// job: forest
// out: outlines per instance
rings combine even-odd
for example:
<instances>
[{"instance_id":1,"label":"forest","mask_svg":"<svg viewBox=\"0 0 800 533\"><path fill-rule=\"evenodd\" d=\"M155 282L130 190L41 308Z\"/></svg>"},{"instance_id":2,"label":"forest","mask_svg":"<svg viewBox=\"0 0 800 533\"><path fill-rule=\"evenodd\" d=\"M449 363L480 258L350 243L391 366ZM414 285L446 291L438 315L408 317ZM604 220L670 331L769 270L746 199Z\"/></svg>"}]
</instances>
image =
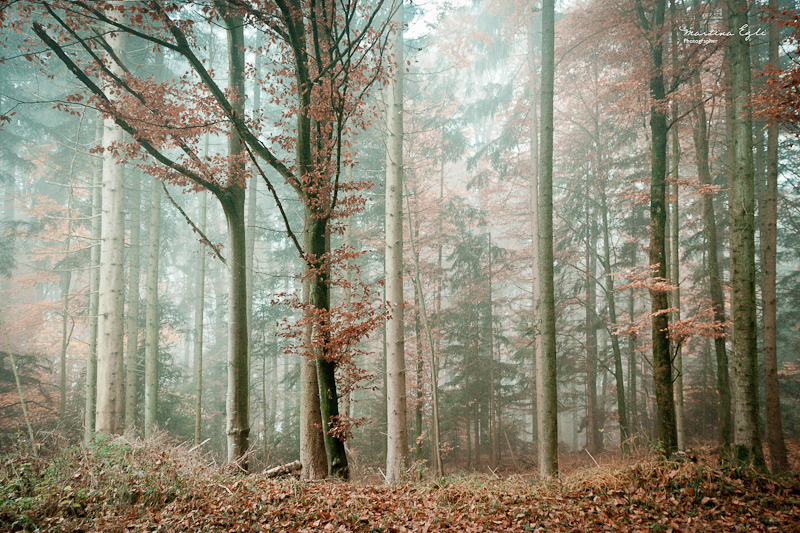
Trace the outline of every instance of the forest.
<instances>
[{"instance_id":1,"label":"forest","mask_svg":"<svg viewBox=\"0 0 800 533\"><path fill-rule=\"evenodd\" d=\"M0 7L0 376L0 530L354 531L795 530L800 522L800 10L797 0L424 0L1 0Z\"/></svg>"}]
</instances>

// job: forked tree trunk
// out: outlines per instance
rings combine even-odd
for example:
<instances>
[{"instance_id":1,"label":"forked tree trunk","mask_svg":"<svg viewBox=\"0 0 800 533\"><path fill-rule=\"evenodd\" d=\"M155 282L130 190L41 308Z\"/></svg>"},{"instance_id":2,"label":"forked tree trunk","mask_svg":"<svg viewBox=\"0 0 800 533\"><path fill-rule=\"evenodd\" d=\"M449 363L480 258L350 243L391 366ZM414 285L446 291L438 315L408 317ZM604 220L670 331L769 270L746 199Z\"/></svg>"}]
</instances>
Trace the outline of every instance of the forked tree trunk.
<instances>
[{"instance_id":1,"label":"forked tree trunk","mask_svg":"<svg viewBox=\"0 0 800 533\"><path fill-rule=\"evenodd\" d=\"M730 196L731 240L731 273L734 357L734 460L740 464L750 463L760 466L765 463L761 446L758 417L756 296L755 291L755 245L753 140L751 112L748 101L751 87L750 62L750 43L737 33L739 29L748 23L747 0L728 0L728 29L733 35L729 38L731 94L732 143L729 147L733 157Z\"/></svg>"},{"instance_id":2,"label":"forked tree trunk","mask_svg":"<svg viewBox=\"0 0 800 533\"><path fill-rule=\"evenodd\" d=\"M537 355L537 402L539 449L539 475L544 478L556 475L558 471L557 393L555 307L554 289L553 226L553 106L555 58L554 44L555 38L555 0L543 0L543 24L541 94L541 134L539 200L539 229L541 302L542 350Z\"/></svg>"},{"instance_id":3,"label":"forked tree trunk","mask_svg":"<svg viewBox=\"0 0 800 533\"><path fill-rule=\"evenodd\" d=\"M119 164L111 150L111 146L123 143L123 133L111 117L104 120L103 148L103 169L101 242L98 314L97 388L95 430L106 435L119 434L123 429L122 413L124 408L123 380L124 258L124 166ZM117 32L108 37L108 44L118 56L124 54L125 42L125 33ZM123 71L112 58L110 69L116 75L123 75Z\"/></svg>"},{"instance_id":4,"label":"forked tree trunk","mask_svg":"<svg viewBox=\"0 0 800 533\"><path fill-rule=\"evenodd\" d=\"M393 77L386 92L387 154L386 174L385 245L385 284L386 302L390 309L390 314L386 324L387 372L387 449L386 482L390 484L400 483L408 462L408 452L406 418L406 376L404 346L403 311L403 226L402 205L403 183L403 75L404 68L403 53L403 9L402 0L397 0L397 8L391 20L395 25L388 52L393 58Z\"/></svg>"},{"instance_id":5,"label":"forked tree trunk","mask_svg":"<svg viewBox=\"0 0 800 533\"><path fill-rule=\"evenodd\" d=\"M767 167L765 196L763 200L764 209L761 242L762 264L762 288L764 335L763 349L764 354L766 420L766 433L770 456L770 465L772 473L778 475L789 471L789 466L782 425L779 392L777 354L777 311L776 298L777 240L778 160L778 125L769 124L767 134ZM772 68L778 69L778 53L779 29L773 20L769 28L769 61ZM770 9L777 9L778 0L770 0L769 5Z\"/></svg>"}]
</instances>

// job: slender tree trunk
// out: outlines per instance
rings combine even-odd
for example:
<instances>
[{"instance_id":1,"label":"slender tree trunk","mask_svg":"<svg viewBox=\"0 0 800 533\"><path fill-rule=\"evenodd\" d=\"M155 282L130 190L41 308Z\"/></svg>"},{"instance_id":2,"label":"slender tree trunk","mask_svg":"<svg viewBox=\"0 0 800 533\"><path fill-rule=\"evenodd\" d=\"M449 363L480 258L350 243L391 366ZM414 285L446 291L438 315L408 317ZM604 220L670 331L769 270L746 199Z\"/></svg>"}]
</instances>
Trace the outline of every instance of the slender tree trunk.
<instances>
[{"instance_id":1,"label":"slender tree trunk","mask_svg":"<svg viewBox=\"0 0 800 533\"><path fill-rule=\"evenodd\" d=\"M589 207L587 197L586 222L586 264L585 285L586 359L587 438L587 447L591 453L596 454L602 451L602 432L599 426L599 412L597 403L597 359L598 355L596 307L596 245L597 233L593 210Z\"/></svg>"},{"instance_id":2,"label":"slender tree trunk","mask_svg":"<svg viewBox=\"0 0 800 533\"><path fill-rule=\"evenodd\" d=\"M532 352L532 441L538 445L538 422L537 361L542 349L541 322L541 290L539 270L540 257L539 248L539 200L538 196L539 180L539 148L538 97L538 88L535 82L535 56L538 49L536 35L542 20L534 13L529 22L528 35L528 57L530 77L531 103L530 146L530 173L529 178L531 221L532 294L532 330L533 335Z\"/></svg>"},{"instance_id":3,"label":"slender tree trunk","mask_svg":"<svg viewBox=\"0 0 800 533\"><path fill-rule=\"evenodd\" d=\"M88 308L89 324L89 336L86 360L84 430L84 444L88 445L93 437L95 426L97 380L98 315L99 295L101 235L103 159L97 156L95 163L92 186L91 243L89 273L89 304ZM96 120L96 128L95 137L98 143L102 142L104 128L102 116L98 113Z\"/></svg>"},{"instance_id":4,"label":"slender tree trunk","mask_svg":"<svg viewBox=\"0 0 800 533\"><path fill-rule=\"evenodd\" d=\"M0 326L3 332L5 343L6 352L9 358L21 407L28 432L32 451L34 456L38 456L37 447L27 406L24 396L20 378L17 368L16 359L14 353L11 349L7 328L1 310L0 313Z\"/></svg>"},{"instance_id":5,"label":"slender tree trunk","mask_svg":"<svg viewBox=\"0 0 800 533\"><path fill-rule=\"evenodd\" d=\"M394 57L393 78L386 93L387 97L386 114L388 136L387 141L386 207L385 280L386 302L391 309L386 325L387 331L387 451L386 480L388 484L400 483L408 462L408 452L406 418L406 380L403 321L403 238L402 234L403 154L403 74L404 70L403 49L403 9L402 0L398 0L396 10L391 19L395 26L388 54Z\"/></svg>"},{"instance_id":6,"label":"slender tree trunk","mask_svg":"<svg viewBox=\"0 0 800 533\"><path fill-rule=\"evenodd\" d=\"M67 271L64 275L63 287L62 330L62 337L60 359L60 364L59 389L60 393L59 412L59 422L62 427L65 425L67 386L67 379L66 375L67 367L66 362L67 350L69 343L69 330L68 326L69 320L69 298L71 279L71 272Z\"/></svg>"},{"instance_id":7,"label":"slender tree trunk","mask_svg":"<svg viewBox=\"0 0 800 533\"><path fill-rule=\"evenodd\" d=\"M640 9L640 23L650 34L650 88L651 172L650 195L650 247L649 254L651 274L655 281L667 279L667 259L665 246L666 206L666 153L668 128L663 104L666 96L663 69L663 41L661 34L663 30L666 4L665 0L654 0L652 20L648 21L644 13ZM677 442L673 388L672 363L668 336L669 318L665 310L669 308L666 290L654 288L650 291L651 299L653 367L659 445L663 454L669 456L676 450Z\"/></svg>"},{"instance_id":8,"label":"slender tree trunk","mask_svg":"<svg viewBox=\"0 0 800 533\"><path fill-rule=\"evenodd\" d=\"M126 323L127 338L126 355L125 418L125 427L127 431L135 428L137 416L137 399L139 360L138 346L139 336L139 294L140 272L140 223L141 201L141 172L137 170L133 174L130 186L130 226L129 249L128 298L128 311Z\"/></svg>"},{"instance_id":9,"label":"slender tree trunk","mask_svg":"<svg viewBox=\"0 0 800 533\"><path fill-rule=\"evenodd\" d=\"M612 350L614 358L614 371L617 399L620 430L620 446L622 451L625 455L629 450L630 426L625 394L624 373L618 335L612 332L611 336ZM604 266L606 283L605 291L610 323L617 324L617 317L614 293L614 285L610 252L611 248L608 219L608 212L605 185L600 183L600 194L603 231Z\"/></svg>"},{"instance_id":10,"label":"slender tree trunk","mask_svg":"<svg viewBox=\"0 0 800 533\"><path fill-rule=\"evenodd\" d=\"M202 428L203 350L205 292L206 256L205 244L200 244L199 251L196 288L196 303L194 320L195 324L194 351L193 373L195 390L194 445L199 446L202 441ZM199 224L202 232L206 234L207 222L207 193L203 192L201 196L201 208ZM208 136L206 136L206 145L208 142Z\"/></svg>"},{"instance_id":11,"label":"slender tree trunk","mask_svg":"<svg viewBox=\"0 0 800 533\"><path fill-rule=\"evenodd\" d=\"M693 77L694 94L694 125L693 132L696 160L700 185L703 189L703 218L707 263L708 284L715 322L722 324L726 322L723 282L719 267L716 218L713 197L712 180L709 163L709 151L707 118L701 97L702 91L699 73ZM732 439L731 394L728 359L725 337L716 337L714 342L717 366L717 391L719 399L719 433L720 457L725 461L729 457Z\"/></svg>"},{"instance_id":12,"label":"slender tree trunk","mask_svg":"<svg viewBox=\"0 0 800 533\"><path fill-rule=\"evenodd\" d=\"M749 42L738 34L739 28L748 24L747 0L728 0L728 30L734 35L729 38L730 58L732 141L730 148L734 161L730 194L731 240L731 273L734 353L734 456L737 464L750 463L761 466L764 462L760 439L758 415L756 298L755 291L755 246L753 142L751 112L748 101L751 87Z\"/></svg>"},{"instance_id":13,"label":"slender tree trunk","mask_svg":"<svg viewBox=\"0 0 800 533\"><path fill-rule=\"evenodd\" d=\"M161 182L157 180L152 180L150 195L150 211L149 228L148 261L146 276L146 286L145 349L145 391L144 432L145 438L152 436L157 424L158 408L158 362L159 340L158 293L158 275L160 243Z\"/></svg>"},{"instance_id":14,"label":"slender tree trunk","mask_svg":"<svg viewBox=\"0 0 800 533\"><path fill-rule=\"evenodd\" d=\"M678 184L680 156L678 109L679 105L677 99L673 98L671 104L672 118L671 138L672 148L672 174L670 222L671 238L670 280L673 287L671 307L676 309L671 316L674 323L681 319L680 264L679 221L679 188ZM674 397L676 416L676 426L677 448L681 451L685 449L685 413L684 402L682 345L672 342L672 348L675 354L674 359L675 376L674 381ZM679 72L678 55L678 44L676 13L676 0L670 0L671 22L672 27L671 36L672 66L674 72Z\"/></svg>"},{"instance_id":15,"label":"slender tree trunk","mask_svg":"<svg viewBox=\"0 0 800 533\"><path fill-rule=\"evenodd\" d=\"M120 416L124 408L123 383L124 379L123 368L124 266L124 166L118 162L111 150L111 146L123 143L123 133L110 117L104 120L103 148L103 172L101 242L98 317L97 384L95 431L109 435L118 434L123 430L123 421ZM125 32L117 32L108 37L108 44L117 55L125 54ZM117 75L123 75L122 68L111 58L111 71Z\"/></svg>"},{"instance_id":16,"label":"slender tree trunk","mask_svg":"<svg viewBox=\"0 0 800 533\"><path fill-rule=\"evenodd\" d=\"M488 318L488 333L489 355L490 370L489 374L490 386L489 424L490 436L490 461L493 467L496 467L500 459L498 440L498 411L496 403L496 398L495 373L494 369L495 365L493 316L492 271L493 262L492 257L492 246L491 231L488 235Z\"/></svg>"},{"instance_id":17,"label":"slender tree trunk","mask_svg":"<svg viewBox=\"0 0 800 533\"><path fill-rule=\"evenodd\" d=\"M542 350L537 355L537 403L539 446L539 475L544 478L556 475L558 470L557 391L554 279L553 236L553 106L555 19L554 0L543 0L543 45L541 85L541 115L542 125L541 134L539 190L539 235L542 338Z\"/></svg>"},{"instance_id":18,"label":"slender tree trunk","mask_svg":"<svg viewBox=\"0 0 800 533\"><path fill-rule=\"evenodd\" d=\"M770 124L767 131L767 162L766 187L763 203L764 209L761 242L762 264L762 288L764 335L763 349L764 354L766 420L766 433L770 454L770 466L773 474L779 475L789 471L789 466L782 425L779 392L777 356L777 314L776 295L777 245L778 155L778 125ZM769 28L769 61L772 68L778 69L778 55L779 29L773 20ZM778 0L770 0L769 5L770 9L777 9Z\"/></svg>"}]
</instances>

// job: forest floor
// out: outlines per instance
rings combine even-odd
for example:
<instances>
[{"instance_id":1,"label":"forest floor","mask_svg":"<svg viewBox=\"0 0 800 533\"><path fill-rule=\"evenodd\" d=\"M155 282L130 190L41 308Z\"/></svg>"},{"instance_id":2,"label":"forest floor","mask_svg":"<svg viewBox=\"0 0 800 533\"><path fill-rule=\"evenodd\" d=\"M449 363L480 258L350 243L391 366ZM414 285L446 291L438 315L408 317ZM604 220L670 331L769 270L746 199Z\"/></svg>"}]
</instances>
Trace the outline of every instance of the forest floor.
<instances>
[{"instance_id":1,"label":"forest floor","mask_svg":"<svg viewBox=\"0 0 800 533\"><path fill-rule=\"evenodd\" d=\"M418 532L451 531L632 531L655 532L678 531L800 531L800 442L789 443L794 473L777 478L745 468L720 468L709 453L697 452L672 463L646 455L624 460L611 454L591 459L587 454L562 454L562 474L556 479L539 482L531 472L511 472L509 466L479 474L454 473L438 480L423 479L390 488L364 479L352 482L303 482L294 478L268 479L262 474L243 475L227 472L183 446L168 445L164 440L134 441L121 438L84 447L62 447L45 458L6 453L0 473L0 531L92 532L159 531L226 531Z\"/></svg>"}]
</instances>

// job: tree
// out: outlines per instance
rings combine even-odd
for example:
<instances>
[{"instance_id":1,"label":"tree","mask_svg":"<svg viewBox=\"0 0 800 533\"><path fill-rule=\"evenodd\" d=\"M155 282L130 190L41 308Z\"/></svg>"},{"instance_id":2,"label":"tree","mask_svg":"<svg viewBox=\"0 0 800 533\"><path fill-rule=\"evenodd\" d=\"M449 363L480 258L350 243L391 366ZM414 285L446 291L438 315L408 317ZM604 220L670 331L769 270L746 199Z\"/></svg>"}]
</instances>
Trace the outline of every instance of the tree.
<instances>
[{"instance_id":1,"label":"tree","mask_svg":"<svg viewBox=\"0 0 800 533\"><path fill-rule=\"evenodd\" d=\"M750 62L750 44L744 35L740 35L739 28L748 24L748 3L744 0L728 0L727 26L729 33L729 60L732 131L730 150L733 160L731 171L731 188L729 197L731 228L731 274L733 325L733 355L734 459L738 464L747 463L762 465L764 461L761 445L758 418L757 364L758 359L755 289L755 256L754 181L752 116L749 100L751 85Z\"/></svg>"},{"instance_id":2,"label":"tree","mask_svg":"<svg viewBox=\"0 0 800 533\"><path fill-rule=\"evenodd\" d=\"M636 10L640 27L646 33L649 50L649 71L651 154L650 199L650 244L649 257L653 284L650 290L651 300L653 366L658 424L658 438L662 453L669 456L676 450L677 442L673 389L672 364L668 334L669 321L667 291L663 282L667 277L667 258L665 250L666 206L666 153L668 128L664 103L666 96L663 67L665 0L655 0L650 14L644 9L641 0L636 1Z\"/></svg>"},{"instance_id":3,"label":"tree","mask_svg":"<svg viewBox=\"0 0 800 533\"><path fill-rule=\"evenodd\" d=\"M407 468L408 454L406 419L406 377L404 347L403 306L403 211L402 207L403 187L403 72L404 68L403 51L403 9L402 0L398 1L391 20L395 26L390 48L386 51L393 57L392 77L387 91L386 116L387 128L386 189L386 257L385 262L386 276L385 289L387 306L392 310L386 324L387 390L387 451L386 480L388 484L398 484L402 479L403 471Z\"/></svg>"},{"instance_id":4,"label":"tree","mask_svg":"<svg viewBox=\"0 0 800 533\"><path fill-rule=\"evenodd\" d=\"M144 417L144 437L151 437L155 431L158 414L158 382L159 336L160 330L158 306L158 286L160 243L161 194L161 183L154 179L151 184L150 195L148 253L145 296L146 303L145 344L145 394Z\"/></svg>"},{"instance_id":5,"label":"tree","mask_svg":"<svg viewBox=\"0 0 800 533\"><path fill-rule=\"evenodd\" d=\"M554 0L543 0L542 27L541 110L541 139L539 163L539 271L541 290L542 351L537 354L537 402L539 449L539 475L544 478L556 475L558 471L557 390L555 310L553 258L553 91L555 64L555 13Z\"/></svg>"},{"instance_id":6,"label":"tree","mask_svg":"<svg viewBox=\"0 0 800 533\"><path fill-rule=\"evenodd\" d=\"M766 433L770 454L770 464L773 475L787 472L789 468L786 446L784 440L779 393L777 355L777 307L776 288L777 266L777 214L778 192L778 124L770 123L767 130L767 161L766 184L763 201L764 211L760 215L763 224L761 230L763 323L763 336L766 418ZM778 60L779 28L775 22L771 21L769 27L769 66L776 71L779 66ZM777 0L770 0L769 9L774 12L777 7Z\"/></svg>"}]
</instances>

